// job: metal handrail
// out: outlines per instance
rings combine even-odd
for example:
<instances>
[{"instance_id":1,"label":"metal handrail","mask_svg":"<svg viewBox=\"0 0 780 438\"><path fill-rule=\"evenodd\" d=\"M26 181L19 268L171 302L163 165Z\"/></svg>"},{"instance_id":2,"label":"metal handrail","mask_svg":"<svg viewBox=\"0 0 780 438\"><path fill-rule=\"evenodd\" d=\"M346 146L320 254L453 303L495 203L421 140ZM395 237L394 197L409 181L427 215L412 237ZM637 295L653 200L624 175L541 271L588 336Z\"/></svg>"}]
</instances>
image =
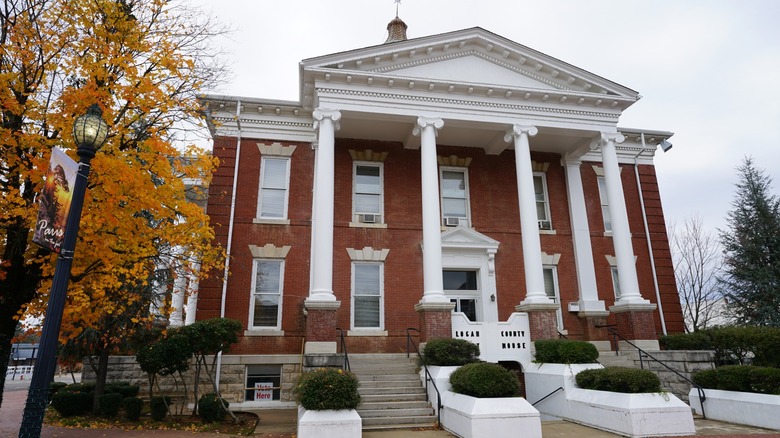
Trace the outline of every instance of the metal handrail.
<instances>
[{"instance_id":1,"label":"metal handrail","mask_svg":"<svg viewBox=\"0 0 780 438\"><path fill-rule=\"evenodd\" d=\"M648 358L658 363L687 382L691 384L692 387L696 388L699 395L701 408L702 408L702 417L706 419L706 415L704 405L706 398L703 388L699 385L695 383L690 379L639 347L629 340L620 335L614 327L602 327L607 329L608 333L614 337L616 353L619 353L619 339L627 343L633 347L639 352L640 368L644 370L643 355Z\"/></svg>"},{"instance_id":2,"label":"metal handrail","mask_svg":"<svg viewBox=\"0 0 780 438\"><path fill-rule=\"evenodd\" d=\"M345 331L340 328L336 328L339 332L341 348L344 355L344 369L347 371L351 371L349 361L344 332Z\"/></svg>"},{"instance_id":3,"label":"metal handrail","mask_svg":"<svg viewBox=\"0 0 780 438\"><path fill-rule=\"evenodd\" d=\"M418 347L412 339L410 331L414 331L420 334L420 330L415 328L406 328L407 340L407 358L410 358L410 346L413 347L417 354L420 363L425 371L426 381L426 400L430 402L427 389L427 383L430 382L435 390L437 395L437 420L439 427L442 427L441 418L441 410L443 407L441 399L441 395L423 359Z\"/></svg>"},{"instance_id":4,"label":"metal handrail","mask_svg":"<svg viewBox=\"0 0 780 438\"><path fill-rule=\"evenodd\" d=\"M558 387L558 388L546 395L532 404L532 406L534 406L547 398L551 396L557 392L562 390L565 388L561 387Z\"/></svg>"}]
</instances>

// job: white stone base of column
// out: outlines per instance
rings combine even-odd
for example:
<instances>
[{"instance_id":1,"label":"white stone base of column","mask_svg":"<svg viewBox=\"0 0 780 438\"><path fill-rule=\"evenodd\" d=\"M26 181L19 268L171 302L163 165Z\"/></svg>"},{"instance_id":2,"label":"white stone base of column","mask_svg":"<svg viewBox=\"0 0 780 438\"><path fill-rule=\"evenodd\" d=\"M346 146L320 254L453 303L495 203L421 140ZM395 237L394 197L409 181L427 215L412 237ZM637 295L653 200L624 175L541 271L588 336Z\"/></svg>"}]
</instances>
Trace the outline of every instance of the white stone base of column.
<instances>
[{"instance_id":1,"label":"white stone base of column","mask_svg":"<svg viewBox=\"0 0 780 438\"><path fill-rule=\"evenodd\" d=\"M520 302L520 304L515 307L516 311L521 312L531 311L536 310L558 310L560 307L560 305L554 302L545 296L544 299L526 299Z\"/></svg>"},{"instance_id":2,"label":"white stone base of column","mask_svg":"<svg viewBox=\"0 0 780 438\"><path fill-rule=\"evenodd\" d=\"M324 302L336 302L336 297L332 291L310 291L309 297L306 300L307 302L311 301Z\"/></svg>"},{"instance_id":3,"label":"white stone base of column","mask_svg":"<svg viewBox=\"0 0 780 438\"><path fill-rule=\"evenodd\" d=\"M654 311L657 307L657 305L650 302L650 301L643 299L640 301L629 301L619 300L612 306L608 309L613 313L617 313L635 311Z\"/></svg>"},{"instance_id":4,"label":"white stone base of column","mask_svg":"<svg viewBox=\"0 0 780 438\"><path fill-rule=\"evenodd\" d=\"M416 312L425 311L438 311L453 310L456 304L449 301L439 302L426 302L422 300L419 303L415 304L414 308Z\"/></svg>"},{"instance_id":5,"label":"white stone base of column","mask_svg":"<svg viewBox=\"0 0 780 438\"><path fill-rule=\"evenodd\" d=\"M306 341L304 348L304 354L333 354L337 353L337 342L328 342Z\"/></svg>"},{"instance_id":6,"label":"white stone base of column","mask_svg":"<svg viewBox=\"0 0 780 438\"><path fill-rule=\"evenodd\" d=\"M579 314L587 313L583 316L608 316L608 312L606 308L605 302L603 300L593 301L581 300L578 302L579 308ZM607 313L603 315L598 315L598 313Z\"/></svg>"},{"instance_id":7,"label":"white stone base of column","mask_svg":"<svg viewBox=\"0 0 780 438\"><path fill-rule=\"evenodd\" d=\"M340 308L341 301L335 301L335 297L331 300L327 300L317 299L313 296L309 296L304 302L304 308L308 310L308 309L331 310L336 310Z\"/></svg>"},{"instance_id":8,"label":"white stone base of column","mask_svg":"<svg viewBox=\"0 0 780 438\"><path fill-rule=\"evenodd\" d=\"M437 304L444 303L451 304L449 298L443 293L432 293L424 294L421 299L420 303L426 303Z\"/></svg>"}]
</instances>

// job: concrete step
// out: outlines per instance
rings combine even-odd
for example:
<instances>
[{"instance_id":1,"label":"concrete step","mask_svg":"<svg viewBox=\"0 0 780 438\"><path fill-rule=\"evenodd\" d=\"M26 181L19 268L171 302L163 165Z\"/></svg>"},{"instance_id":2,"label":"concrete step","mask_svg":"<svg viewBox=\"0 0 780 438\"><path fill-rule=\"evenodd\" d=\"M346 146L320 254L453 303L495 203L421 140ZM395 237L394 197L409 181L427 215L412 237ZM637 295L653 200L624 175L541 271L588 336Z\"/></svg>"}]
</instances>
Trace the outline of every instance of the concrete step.
<instances>
[{"instance_id":1,"label":"concrete step","mask_svg":"<svg viewBox=\"0 0 780 438\"><path fill-rule=\"evenodd\" d=\"M383 388L406 387L418 387L422 384L419 378L415 380L408 379L404 380L380 380L360 381L360 387L365 388Z\"/></svg>"},{"instance_id":2,"label":"concrete step","mask_svg":"<svg viewBox=\"0 0 780 438\"><path fill-rule=\"evenodd\" d=\"M378 432L400 430L413 429L417 430L434 429L437 422L435 417L431 423L404 424L373 425L367 426L364 423L363 428L364 431Z\"/></svg>"},{"instance_id":3,"label":"concrete step","mask_svg":"<svg viewBox=\"0 0 780 438\"><path fill-rule=\"evenodd\" d=\"M617 355L613 352L606 352L605 354L601 354L598 359L599 363L605 366L617 366L633 368L638 368L631 356L623 355Z\"/></svg>"},{"instance_id":4,"label":"concrete step","mask_svg":"<svg viewBox=\"0 0 780 438\"><path fill-rule=\"evenodd\" d=\"M430 415L426 416L389 417L362 417L363 430L371 430L372 427L377 426L391 426L395 428L407 428L433 426L436 422L438 418L434 415Z\"/></svg>"},{"instance_id":5,"label":"concrete step","mask_svg":"<svg viewBox=\"0 0 780 438\"><path fill-rule=\"evenodd\" d=\"M425 401L426 397L425 392L420 393L398 394L388 394L384 393L380 394L361 394L362 403L377 403L394 402L417 401Z\"/></svg>"},{"instance_id":6,"label":"concrete step","mask_svg":"<svg viewBox=\"0 0 780 438\"><path fill-rule=\"evenodd\" d=\"M430 409L430 402L423 400L415 400L411 401L383 401L369 402L363 401L358 408L358 411L362 410L379 410L402 409Z\"/></svg>"},{"instance_id":7,"label":"concrete step","mask_svg":"<svg viewBox=\"0 0 780 438\"><path fill-rule=\"evenodd\" d=\"M361 384L376 381L386 382L387 381L410 381L421 382L419 375L415 373L416 374L379 374L375 375L371 374L362 374L358 375Z\"/></svg>"},{"instance_id":8,"label":"concrete step","mask_svg":"<svg viewBox=\"0 0 780 438\"><path fill-rule=\"evenodd\" d=\"M376 388L366 388L358 387L358 392L362 395L388 395L392 394L396 395L401 394L425 394L425 389L421 386L416 387L398 387Z\"/></svg>"},{"instance_id":9,"label":"concrete step","mask_svg":"<svg viewBox=\"0 0 780 438\"><path fill-rule=\"evenodd\" d=\"M429 407L425 408L410 408L388 409L371 410L358 408L357 412L364 420L368 418L376 418L380 417L385 418L408 417L429 416L433 415L433 409Z\"/></svg>"}]
</instances>

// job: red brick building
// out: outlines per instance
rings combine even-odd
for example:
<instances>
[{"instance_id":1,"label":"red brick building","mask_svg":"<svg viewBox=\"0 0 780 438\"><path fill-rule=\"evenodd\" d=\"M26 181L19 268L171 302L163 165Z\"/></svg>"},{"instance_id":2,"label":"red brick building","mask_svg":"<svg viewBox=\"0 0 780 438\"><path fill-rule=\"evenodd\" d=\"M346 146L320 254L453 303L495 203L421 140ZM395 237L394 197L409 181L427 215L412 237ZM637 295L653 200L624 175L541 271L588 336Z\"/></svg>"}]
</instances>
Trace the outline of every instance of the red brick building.
<instances>
[{"instance_id":1,"label":"red brick building","mask_svg":"<svg viewBox=\"0 0 780 438\"><path fill-rule=\"evenodd\" d=\"M478 339L486 359L527 361L532 340L559 336L558 332L610 348L605 325L614 325L625 338L656 348L658 333L683 331L683 320L675 283L653 160L656 149L670 147L671 132L619 128L620 114L639 99L638 92L479 28L407 40L400 20L392 22L386 44L304 60L300 68L300 100L288 101L226 96L205 96L214 129L214 154L221 162L211 186L207 210L216 229L216 239L229 250L229 276L217 275L199 285L197 319L226 316L246 324L240 343L222 358L238 386L249 387L264 379L283 389L268 395L273 400L289 401L287 373L303 360L335 354L341 328L349 353L405 351L409 327L416 343L444 335ZM248 391L240 399L250 403L256 395Z\"/></svg>"}]
</instances>

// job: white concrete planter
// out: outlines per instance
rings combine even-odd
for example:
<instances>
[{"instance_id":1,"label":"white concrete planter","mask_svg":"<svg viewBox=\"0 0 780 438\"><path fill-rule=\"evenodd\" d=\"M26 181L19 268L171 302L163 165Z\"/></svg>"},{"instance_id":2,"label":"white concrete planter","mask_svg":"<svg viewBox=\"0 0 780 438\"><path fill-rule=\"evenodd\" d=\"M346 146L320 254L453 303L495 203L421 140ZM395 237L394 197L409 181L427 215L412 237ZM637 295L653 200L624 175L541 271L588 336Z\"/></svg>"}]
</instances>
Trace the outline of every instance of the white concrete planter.
<instances>
[{"instance_id":1,"label":"white concrete planter","mask_svg":"<svg viewBox=\"0 0 780 438\"><path fill-rule=\"evenodd\" d=\"M428 369L434 383L440 394L444 394L446 392L451 390L450 380L450 375L460 367L458 366L428 366ZM420 376L421 380L426 387L429 401L436 412L438 411L437 397L437 393L433 386L430 382L426 382L425 368L420 370Z\"/></svg>"},{"instance_id":2,"label":"white concrete planter","mask_svg":"<svg viewBox=\"0 0 780 438\"><path fill-rule=\"evenodd\" d=\"M546 363L542 364L532 363L524 371L526 394L526 399L531 403L535 403L549 395L547 398L535 405L542 415L542 420L548 420L564 418L568 418L568 403L566 395L570 390L576 387L575 377L577 373L587 369L604 368L599 363L585 364L564 364ZM550 395L554 391L562 386L563 390Z\"/></svg>"},{"instance_id":3,"label":"white concrete planter","mask_svg":"<svg viewBox=\"0 0 780 438\"><path fill-rule=\"evenodd\" d=\"M704 407L704 413L708 419L718 420L735 423L780 430L780 395L775 395L708 389L704 389L705 396ZM699 394L696 388L692 388L689 393L690 404L697 414L702 414L702 408Z\"/></svg>"},{"instance_id":4,"label":"white concrete planter","mask_svg":"<svg viewBox=\"0 0 780 438\"><path fill-rule=\"evenodd\" d=\"M297 438L358 438L362 436L362 421L356 410L325 410L319 411L311 410L307 410L299 406L298 411L298 417Z\"/></svg>"},{"instance_id":5,"label":"white concrete planter","mask_svg":"<svg viewBox=\"0 0 780 438\"><path fill-rule=\"evenodd\" d=\"M695 430L691 408L671 393L651 393L629 394L573 388L567 391L568 407L569 412L567 419L575 422L622 435L636 437L695 435Z\"/></svg>"},{"instance_id":6,"label":"white concrete planter","mask_svg":"<svg viewBox=\"0 0 780 438\"><path fill-rule=\"evenodd\" d=\"M516 437L522 434L523 438L541 438L541 424L539 412L524 399L520 397L502 398L477 398L448 391L442 394L444 405L442 412L442 426L448 431L462 438L470 438L490 436L492 438Z\"/></svg>"}]
</instances>

